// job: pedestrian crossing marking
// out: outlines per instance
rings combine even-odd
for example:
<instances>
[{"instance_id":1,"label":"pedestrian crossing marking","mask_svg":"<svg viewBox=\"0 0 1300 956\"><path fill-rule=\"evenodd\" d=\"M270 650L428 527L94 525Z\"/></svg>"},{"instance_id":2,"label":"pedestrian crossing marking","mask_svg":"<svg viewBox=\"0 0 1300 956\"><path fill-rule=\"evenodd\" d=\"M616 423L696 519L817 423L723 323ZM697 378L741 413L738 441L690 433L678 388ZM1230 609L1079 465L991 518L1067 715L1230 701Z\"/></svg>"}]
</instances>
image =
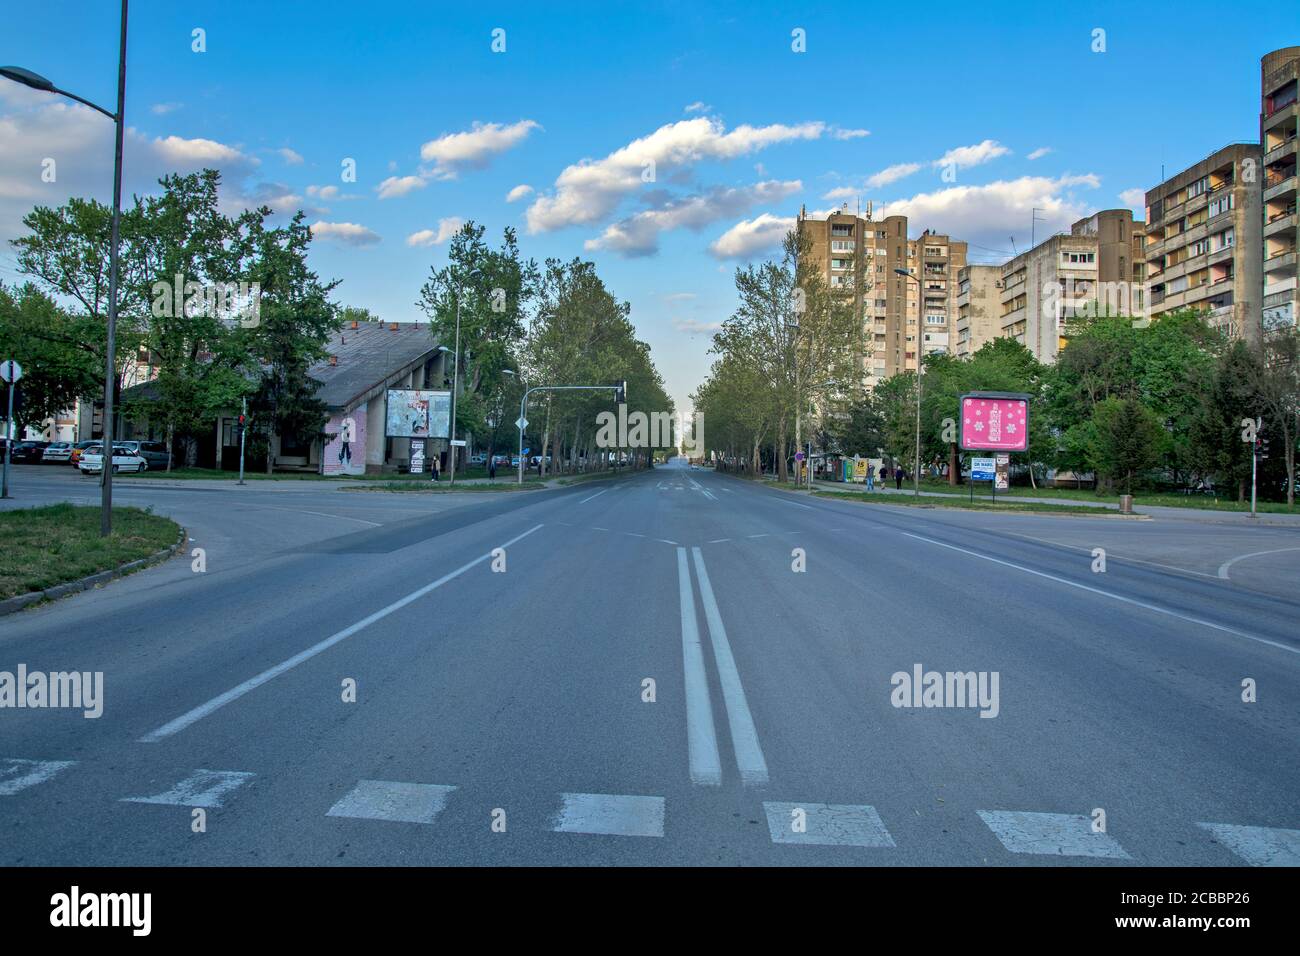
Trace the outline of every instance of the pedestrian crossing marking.
<instances>
[{"instance_id":1,"label":"pedestrian crossing marking","mask_svg":"<svg viewBox=\"0 0 1300 956\"><path fill-rule=\"evenodd\" d=\"M0 760L0 796L11 796L21 791L37 785L50 779L63 770L74 765L76 761L44 761L11 758Z\"/></svg>"},{"instance_id":2,"label":"pedestrian crossing marking","mask_svg":"<svg viewBox=\"0 0 1300 956\"><path fill-rule=\"evenodd\" d=\"M1129 854L1109 834L1094 831L1091 817L1087 816L1023 811L981 811L977 813L1008 851L1019 854L1092 857L1130 859Z\"/></svg>"},{"instance_id":3,"label":"pedestrian crossing marking","mask_svg":"<svg viewBox=\"0 0 1300 956\"><path fill-rule=\"evenodd\" d=\"M198 769L177 784L170 790L155 795L121 798L120 802L126 802L208 808L213 809L222 807L226 795L249 782L256 775L245 772Z\"/></svg>"},{"instance_id":4,"label":"pedestrian crossing marking","mask_svg":"<svg viewBox=\"0 0 1300 956\"><path fill-rule=\"evenodd\" d=\"M445 807L448 798L457 788L453 786L376 780L362 780L327 812L327 816L426 824L432 824Z\"/></svg>"},{"instance_id":5,"label":"pedestrian crossing marking","mask_svg":"<svg viewBox=\"0 0 1300 956\"><path fill-rule=\"evenodd\" d=\"M1196 825L1211 833L1232 852L1253 866L1282 867L1300 867L1300 830L1201 822Z\"/></svg>"},{"instance_id":6,"label":"pedestrian crossing marking","mask_svg":"<svg viewBox=\"0 0 1300 956\"><path fill-rule=\"evenodd\" d=\"M842 805L783 802L764 802L771 840L775 843L837 846L880 847L896 847L895 843L874 807L867 805Z\"/></svg>"},{"instance_id":7,"label":"pedestrian crossing marking","mask_svg":"<svg viewBox=\"0 0 1300 956\"><path fill-rule=\"evenodd\" d=\"M655 796L621 795L582 793L563 793L562 804L552 829L557 832L646 837L662 837L664 832L664 798Z\"/></svg>"}]
</instances>

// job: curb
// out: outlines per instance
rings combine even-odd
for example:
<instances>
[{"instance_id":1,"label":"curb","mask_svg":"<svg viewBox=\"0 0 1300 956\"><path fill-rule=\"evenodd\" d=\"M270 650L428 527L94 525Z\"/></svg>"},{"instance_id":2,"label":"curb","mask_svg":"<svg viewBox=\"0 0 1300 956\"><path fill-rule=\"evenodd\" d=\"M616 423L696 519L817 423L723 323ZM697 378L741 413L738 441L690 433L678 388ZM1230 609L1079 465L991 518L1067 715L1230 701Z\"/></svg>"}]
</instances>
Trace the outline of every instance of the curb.
<instances>
[{"instance_id":1,"label":"curb","mask_svg":"<svg viewBox=\"0 0 1300 956\"><path fill-rule=\"evenodd\" d=\"M188 537L187 529L181 527L177 542L171 546L140 559L129 562L116 568L96 573L75 581L65 583L40 591L31 592L0 601L0 617L17 612L37 603L56 600L65 596L94 588L131 573L164 562L183 549Z\"/></svg>"}]
</instances>

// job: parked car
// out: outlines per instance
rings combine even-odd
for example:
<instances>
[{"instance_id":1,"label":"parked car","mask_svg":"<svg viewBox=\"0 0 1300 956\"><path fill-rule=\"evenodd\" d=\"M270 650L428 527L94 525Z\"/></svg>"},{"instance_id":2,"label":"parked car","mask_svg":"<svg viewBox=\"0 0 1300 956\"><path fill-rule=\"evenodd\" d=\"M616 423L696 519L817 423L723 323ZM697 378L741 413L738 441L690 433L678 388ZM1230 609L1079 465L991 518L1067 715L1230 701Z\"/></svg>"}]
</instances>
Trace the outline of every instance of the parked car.
<instances>
[{"instance_id":1,"label":"parked car","mask_svg":"<svg viewBox=\"0 0 1300 956\"><path fill-rule=\"evenodd\" d=\"M137 454L132 454L124 445L114 444L111 466L113 473L126 472L142 472L148 469L147 460ZM102 443L98 443L84 450L77 466L84 475L101 473L103 465Z\"/></svg>"},{"instance_id":2,"label":"parked car","mask_svg":"<svg viewBox=\"0 0 1300 956\"><path fill-rule=\"evenodd\" d=\"M22 441L13 446L11 453L11 461L16 463L20 462L35 463L41 463L44 450L50 443L45 441Z\"/></svg>"},{"instance_id":3,"label":"parked car","mask_svg":"<svg viewBox=\"0 0 1300 956\"><path fill-rule=\"evenodd\" d=\"M512 459L510 455L493 455L493 463L498 467L502 467L512 464ZM514 457L513 464L517 464L517 456Z\"/></svg>"},{"instance_id":4,"label":"parked car","mask_svg":"<svg viewBox=\"0 0 1300 956\"><path fill-rule=\"evenodd\" d=\"M150 468L166 469L170 456L166 443L151 441L140 441L132 440L115 443L115 447L123 447L130 453L144 458Z\"/></svg>"},{"instance_id":5,"label":"parked car","mask_svg":"<svg viewBox=\"0 0 1300 956\"><path fill-rule=\"evenodd\" d=\"M87 448L99 445L99 440L90 439L77 442L72 446L69 461L70 464L77 465L82 455Z\"/></svg>"},{"instance_id":6,"label":"parked car","mask_svg":"<svg viewBox=\"0 0 1300 956\"><path fill-rule=\"evenodd\" d=\"M484 453L476 453L467 460L470 465L486 465L487 461L487 455Z\"/></svg>"},{"instance_id":7,"label":"parked car","mask_svg":"<svg viewBox=\"0 0 1300 956\"><path fill-rule=\"evenodd\" d=\"M513 455L510 460L511 467L517 468L519 465L520 459L518 455Z\"/></svg>"},{"instance_id":8,"label":"parked car","mask_svg":"<svg viewBox=\"0 0 1300 956\"><path fill-rule=\"evenodd\" d=\"M72 446L70 442L53 442L44 449L41 459L43 463L67 463L70 461Z\"/></svg>"}]
</instances>

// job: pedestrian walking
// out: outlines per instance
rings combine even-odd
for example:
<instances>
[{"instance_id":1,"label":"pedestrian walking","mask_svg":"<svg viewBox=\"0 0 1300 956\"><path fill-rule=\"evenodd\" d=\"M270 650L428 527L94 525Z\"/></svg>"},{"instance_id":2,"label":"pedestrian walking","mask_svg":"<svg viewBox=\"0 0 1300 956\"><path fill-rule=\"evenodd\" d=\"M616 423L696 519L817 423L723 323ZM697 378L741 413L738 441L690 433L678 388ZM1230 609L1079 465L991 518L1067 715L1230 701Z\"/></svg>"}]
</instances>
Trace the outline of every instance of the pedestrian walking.
<instances>
[{"instance_id":1,"label":"pedestrian walking","mask_svg":"<svg viewBox=\"0 0 1300 956\"><path fill-rule=\"evenodd\" d=\"M901 491L904 478L905 478L905 469L897 466L894 470L895 481L897 490Z\"/></svg>"},{"instance_id":2,"label":"pedestrian walking","mask_svg":"<svg viewBox=\"0 0 1300 956\"><path fill-rule=\"evenodd\" d=\"M430 458L431 477L431 481L435 482L439 482L439 456L434 456Z\"/></svg>"},{"instance_id":3,"label":"pedestrian walking","mask_svg":"<svg viewBox=\"0 0 1300 956\"><path fill-rule=\"evenodd\" d=\"M872 464L868 463L865 473L866 491L874 491L874 467Z\"/></svg>"},{"instance_id":4,"label":"pedestrian walking","mask_svg":"<svg viewBox=\"0 0 1300 956\"><path fill-rule=\"evenodd\" d=\"M489 460L488 471L488 476L490 480L495 480L496 466L495 456L491 456Z\"/></svg>"}]
</instances>

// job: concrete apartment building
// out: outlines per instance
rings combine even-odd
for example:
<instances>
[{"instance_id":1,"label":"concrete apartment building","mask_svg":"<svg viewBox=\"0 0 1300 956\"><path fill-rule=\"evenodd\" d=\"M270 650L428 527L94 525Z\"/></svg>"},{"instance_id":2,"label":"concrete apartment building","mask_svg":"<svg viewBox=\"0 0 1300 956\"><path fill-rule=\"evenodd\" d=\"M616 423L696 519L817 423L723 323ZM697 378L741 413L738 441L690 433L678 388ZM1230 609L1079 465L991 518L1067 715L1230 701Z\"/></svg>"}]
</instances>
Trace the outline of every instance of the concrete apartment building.
<instances>
[{"instance_id":1,"label":"concrete apartment building","mask_svg":"<svg viewBox=\"0 0 1300 956\"><path fill-rule=\"evenodd\" d=\"M1140 314L1143 303L1140 287L1142 272L1141 238L1144 230L1128 208L1102 211L1072 224L1070 232L1056 234L1002 265L997 335L1013 338L1026 346L1040 362L1053 363L1067 341L1070 319L1099 314Z\"/></svg>"},{"instance_id":2,"label":"concrete apartment building","mask_svg":"<svg viewBox=\"0 0 1300 956\"><path fill-rule=\"evenodd\" d=\"M1297 102L1297 88L1300 75L1300 47L1288 47L1265 55L1261 61L1261 100L1260 131L1264 170L1262 239L1263 296L1262 303L1262 328L1268 330L1295 325L1297 313L1297 182L1297 118L1300 112Z\"/></svg>"},{"instance_id":3,"label":"concrete apartment building","mask_svg":"<svg viewBox=\"0 0 1300 956\"><path fill-rule=\"evenodd\" d=\"M1232 335L1254 340L1259 335L1262 291L1262 147L1254 142L1228 145L1147 192L1147 239L1145 254L1150 299L1148 315L1153 318L1188 306L1205 310L1210 324Z\"/></svg>"},{"instance_id":4,"label":"concrete apartment building","mask_svg":"<svg viewBox=\"0 0 1300 956\"><path fill-rule=\"evenodd\" d=\"M831 288L853 296L871 351L866 360L863 379L869 388L900 371L915 369L918 342L927 353L948 350L955 329L957 269L965 265L967 244L929 233L910 241L906 216L889 216L874 221L869 203L864 217L844 210L821 219L809 218L805 207L800 210L797 229L810 241L809 256L825 276ZM916 283L894 273L897 268L911 271L923 283L922 295L918 298Z\"/></svg>"},{"instance_id":5,"label":"concrete apartment building","mask_svg":"<svg viewBox=\"0 0 1300 956\"><path fill-rule=\"evenodd\" d=\"M955 341L952 352L959 357L967 358L1001 333L1000 310L1000 293L1002 286L1002 267L998 265L967 265L959 270L957 284Z\"/></svg>"}]
</instances>

